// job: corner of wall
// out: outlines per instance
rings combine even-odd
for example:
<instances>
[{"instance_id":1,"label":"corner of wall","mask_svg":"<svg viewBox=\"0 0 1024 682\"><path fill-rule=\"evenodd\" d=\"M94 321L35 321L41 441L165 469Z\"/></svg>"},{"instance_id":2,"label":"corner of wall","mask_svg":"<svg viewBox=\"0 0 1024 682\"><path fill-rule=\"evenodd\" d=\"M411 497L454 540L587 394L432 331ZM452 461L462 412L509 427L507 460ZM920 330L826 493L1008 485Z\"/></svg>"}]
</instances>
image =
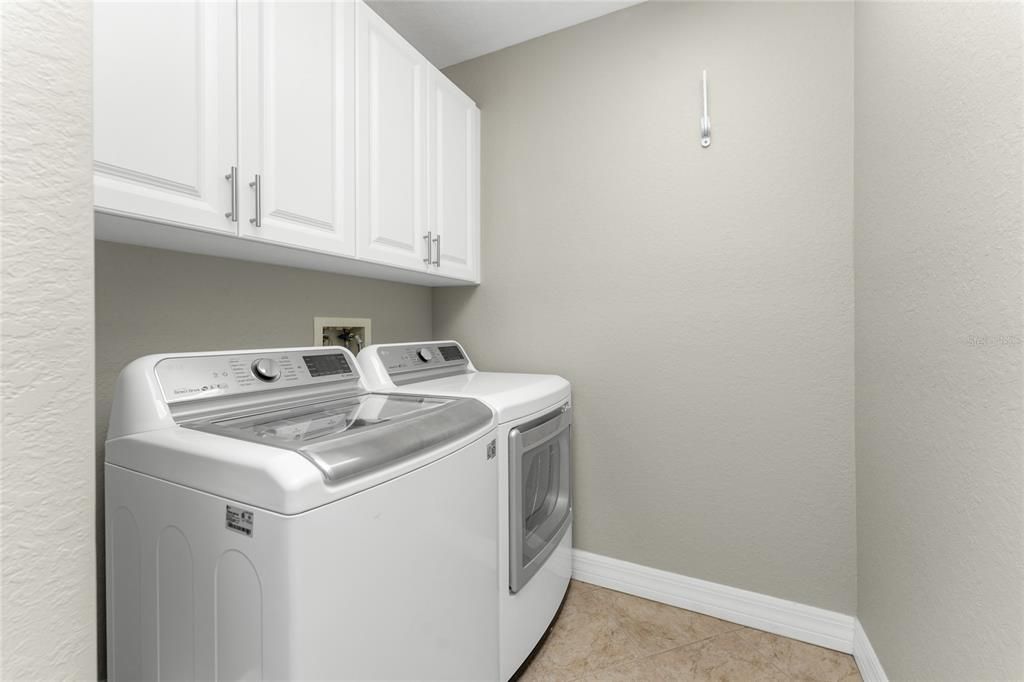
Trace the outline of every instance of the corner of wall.
<instances>
[{"instance_id":1,"label":"corner of wall","mask_svg":"<svg viewBox=\"0 0 1024 682\"><path fill-rule=\"evenodd\" d=\"M3 651L0 674L3 679L88 679L96 676L97 662L94 448L94 386L92 108L92 6L86 2L1 4L0 9L3 106L0 117L2 145L2 196L0 215L3 262L0 313L2 325L2 462L0 535Z\"/></svg>"}]
</instances>

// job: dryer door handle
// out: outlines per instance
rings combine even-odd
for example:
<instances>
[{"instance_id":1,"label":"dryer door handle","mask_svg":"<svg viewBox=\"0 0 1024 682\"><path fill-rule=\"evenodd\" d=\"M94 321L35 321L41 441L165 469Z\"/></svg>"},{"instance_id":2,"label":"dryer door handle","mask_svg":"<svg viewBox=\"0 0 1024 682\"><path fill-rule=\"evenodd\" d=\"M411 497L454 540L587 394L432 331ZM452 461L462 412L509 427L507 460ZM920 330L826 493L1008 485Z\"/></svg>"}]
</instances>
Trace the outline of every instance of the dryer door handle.
<instances>
[{"instance_id":1,"label":"dryer door handle","mask_svg":"<svg viewBox=\"0 0 1024 682\"><path fill-rule=\"evenodd\" d=\"M572 421L572 408L565 404L558 412L543 418L539 423L535 422L529 424L527 429L523 430L516 428L510 434L510 442L516 450L512 453L519 456L525 451L536 447L554 438L571 425Z\"/></svg>"}]
</instances>

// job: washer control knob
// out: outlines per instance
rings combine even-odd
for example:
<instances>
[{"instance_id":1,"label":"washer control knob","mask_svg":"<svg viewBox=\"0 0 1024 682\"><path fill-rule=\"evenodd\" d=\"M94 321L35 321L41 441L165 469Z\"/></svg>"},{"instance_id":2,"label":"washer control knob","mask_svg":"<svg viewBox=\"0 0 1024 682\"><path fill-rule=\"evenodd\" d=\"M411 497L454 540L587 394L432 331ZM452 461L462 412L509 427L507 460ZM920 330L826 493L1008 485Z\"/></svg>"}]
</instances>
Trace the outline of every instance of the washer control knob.
<instances>
[{"instance_id":1,"label":"washer control knob","mask_svg":"<svg viewBox=\"0 0 1024 682\"><path fill-rule=\"evenodd\" d=\"M278 380L281 375L280 367L276 361L268 358L261 358L252 363L251 369L253 374L259 379L268 382L272 382Z\"/></svg>"},{"instance_id":2,"label":"washer control knob","mask_svg":"<svg viewBox=\"0 0 1024 682\"><path fill-rule=\"evenodd\" d=\"M433 355L431 351L427 348L420 348L417 353L418 357L424 362L429 362L433 359Z\"/></svg>"}]
</instances>

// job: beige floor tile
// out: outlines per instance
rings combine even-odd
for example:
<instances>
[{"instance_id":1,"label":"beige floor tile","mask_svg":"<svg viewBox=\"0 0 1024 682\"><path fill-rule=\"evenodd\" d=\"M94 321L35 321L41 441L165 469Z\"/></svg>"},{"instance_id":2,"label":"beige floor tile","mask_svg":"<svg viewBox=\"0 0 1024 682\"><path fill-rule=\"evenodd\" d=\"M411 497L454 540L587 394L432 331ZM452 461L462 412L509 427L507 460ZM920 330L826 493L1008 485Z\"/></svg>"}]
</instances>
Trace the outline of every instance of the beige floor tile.
<instances>
[{"instance_id":1,"label":"beige floor tile","mask_svg":"<svg viewBox=\"0 0 1024 682\"><path fill-rule=\"evenodd\" d=\"M596 682L623 680L642 682L674 681L689 682L860 682L860 676L850 656L669 606L572 580L561 611L547 638L518 678L519 682L569 682L577 680Z\"/></svg>"},{"instance_id":2,"label":"beige floor tile","mask_svg":"<svg viewBox=\"0 0 1024 682\"><path fill-rule=\"evenodd\" d=\"M572 680L588 672L636 657L637 649L633 640L625 631L617 614L611 607L616 593L600 588L595 588L588 590L570 590L557 621L528 668L521 676L520 680Z\"/></svg>"},{"instance_id":3,"label":"beige floor tile","mask_svg":"<svg viewBox=\"0 0 1024 682\"><path fill-rule=\"evenodd\" d=\"M769 657L773 665L793 680L803 682L860 682L861 678L854 660L850 655L761 631L745 628L737 633Z\"/></svg>"},{"instance_id":4,"label":"beige floor tile","mask_svg":"<svg viewBox=\"0 0 1024 682\"><path fill-rule=\"evenodd\" d=\"M553 668L546 664L543 660L535 658L527 668L521 671L519 677L515 678L516 682L573 682L580 677L571 673Z\"/></svg>"},{"instance_id":5,"label":"beige floor tile","mask_svg":"<svg viewBox=\"0 0 1024 682\"><path fill-rule=\"evenodd\" d=\"M606 669L594 671L583 678L586 682L666 682L670 681L687 682L788 682L789 678L772 664L769 656L744 640L736 630L642 659L621 663Z\"/></svg>"},{"instance_id":6,"label":"beige floor tile","mask_svg":"<svg viewBox=\"0 0 1024 682\"><path fill-rule=\"evenodd\" d=\"M644 656L658 653L740 628L741 626L697 613L626 594L617 594L612 606L619 617L624 628L637 645L639 655Z\"/></svg>"},{"instance_id":7,"label":"beige floor tile","mask_svg":"<svg viewBox=\"0 0 1024 682\"><path fill-rule=\"evenodd\" d=\"M579 591L588 591L593 589L597 589L598 586L585 582L574 579L570 580L570 590L575 589Z\"/></svg>"}]
</instances>

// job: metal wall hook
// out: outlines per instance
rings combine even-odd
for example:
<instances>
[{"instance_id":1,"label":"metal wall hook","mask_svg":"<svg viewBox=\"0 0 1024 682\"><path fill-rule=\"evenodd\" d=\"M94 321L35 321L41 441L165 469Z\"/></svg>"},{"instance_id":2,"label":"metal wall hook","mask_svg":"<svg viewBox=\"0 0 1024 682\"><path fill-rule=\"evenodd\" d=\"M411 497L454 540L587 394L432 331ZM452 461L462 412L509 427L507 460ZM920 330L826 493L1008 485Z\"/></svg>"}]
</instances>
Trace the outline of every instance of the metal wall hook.
<instances>
[{"instance_id":1,"label":"metal wall hook","mask_svg":"<svg viewBox=\"0 0 1024 682\"><path fill-rule=\"evenodd\" d=\"M701 139L701 146L705 148L709 147L711 143L711 128L710 119L708 113L708 98L707 71L703 69L702 76L703 104L703 114L700 121Z\"/></svg>"}]
</instances>

